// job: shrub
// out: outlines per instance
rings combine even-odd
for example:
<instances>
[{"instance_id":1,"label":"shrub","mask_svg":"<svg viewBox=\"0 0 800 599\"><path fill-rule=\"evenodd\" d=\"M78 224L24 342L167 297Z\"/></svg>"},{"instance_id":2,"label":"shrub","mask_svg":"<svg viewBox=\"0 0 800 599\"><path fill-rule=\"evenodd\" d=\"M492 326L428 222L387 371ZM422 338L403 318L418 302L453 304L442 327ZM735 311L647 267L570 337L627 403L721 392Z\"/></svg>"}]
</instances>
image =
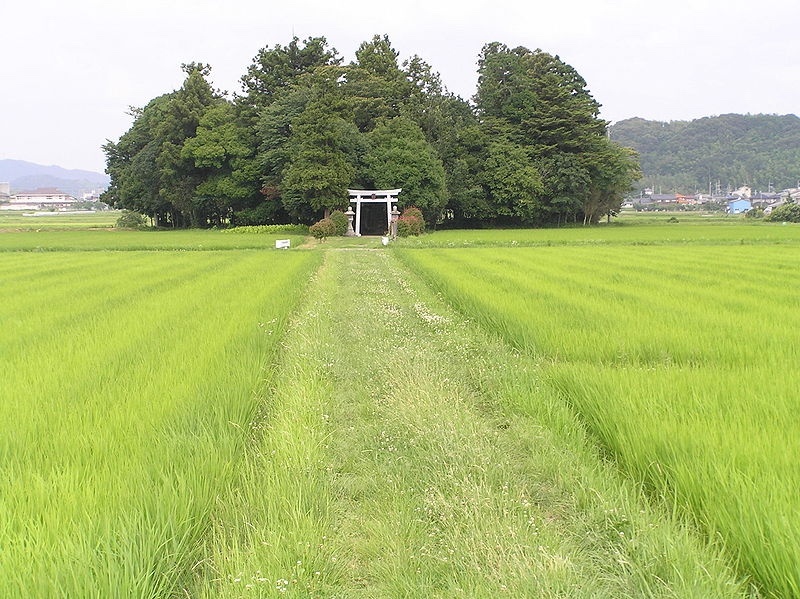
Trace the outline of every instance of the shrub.
<instances>
[{"instance_id":1,"label":"shrub","mask_svg":"<svg viewBox=\"0 0 800 599\"><path fill-rule=\"evenodd\" d=\"M335 235L339 236L343 236L346 234L348 227L348 218L343 212L339 210L335 210L330 214L329 218L334 224L336 228L336 232Z\"/></svg>"},{"instance_id":2,"label":"shrub","mask_svg":"<svg viewBox=\"0 0 800 599\"><path fill-rule=\"evenodd\" d=\"M767 220L774 222L789 222L800 223L800 204L793 202L788 202L773 210Z\"/></svg>"},{"instance_id":3,"label":"shrub","mask_svg":"<svg viewBox=\"0 0 800 599\"><path fill-rule=\"evenodd\" d=\"M139 213L131 211L125 210L118 218L115 223L115 228L128 229L142 229L148 226L146 217Z\"/></svg>"},{"instance_id":4,"label":"shrub","mask_svg":"<svg viewBox=\"0 0 800 599\"><path fill-rule=\"evenodd\" d=\"M398 228L397 233L399 237L416 236L424 232L425 222L421 210L415 207L409 207L404 210L402 214L398 219Z\"/></svg>"},{"instance_id":5,"label":"shrub","mask_svg":"<svg viewBox=\"0 0 800 599\"><path fill-rule=\"evenodd\" d=\"M333 220L329 218L324 218L309 227L309 233L314 237L323 241L326 237L336 236L336 226Z\"/></svg>"},{"instance_id":6,"label":"shrub","mask_svg":"<svg viewBox=\"0 0 800 599\"><path fill-rule=\"evenodd\" d=\"M280 222L283 215L281 210L277 207L275 202L263 202L256 206L243 209L234 212L232 221L238 226L253 226L262 225Z\"/></svg>"},{"instance_id":7,"label":"shrub","mask_svg":"<svg viewBox=\"0 0 800 599\"><path fill-rule=\"evenodd\" d=\"M411 229L411 224L406 220L400 217L397 223L397 235L400 237L407 237L412 235Z\"/></svg>"}]
</instances>

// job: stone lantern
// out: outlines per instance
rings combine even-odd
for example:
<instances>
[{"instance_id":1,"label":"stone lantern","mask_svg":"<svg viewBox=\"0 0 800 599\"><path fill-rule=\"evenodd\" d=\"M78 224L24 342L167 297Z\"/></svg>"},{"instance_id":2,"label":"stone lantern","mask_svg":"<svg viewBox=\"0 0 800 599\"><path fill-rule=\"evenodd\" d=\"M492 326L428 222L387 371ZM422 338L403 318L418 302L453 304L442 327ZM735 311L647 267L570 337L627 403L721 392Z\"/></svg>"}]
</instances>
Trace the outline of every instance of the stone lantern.
<instances>
[{"instance_id":1,"label":"stone lantern","mask_svg":"<svg viewBox=\"0 0 800 599\"><path fill-rule=\"evenodd\" d=\"M398 221L400 214L400 212L395 204L391 212L390 231L390 235L393 240L397 237L398 229Z\"/></svg>"},{"instance_id":2,"label":"stone lantern","mask_svg":"<svg viewBox=\"0 0 800 599\"><path fill-rule=\"evenodd\" d=\"M344 213L348 220L348 228L345 234L346 236L351 237L357 236L353 226L354 219L355 213L352 208L352 206L348 205L348 210Z\"/></svg>"}]
</instances>

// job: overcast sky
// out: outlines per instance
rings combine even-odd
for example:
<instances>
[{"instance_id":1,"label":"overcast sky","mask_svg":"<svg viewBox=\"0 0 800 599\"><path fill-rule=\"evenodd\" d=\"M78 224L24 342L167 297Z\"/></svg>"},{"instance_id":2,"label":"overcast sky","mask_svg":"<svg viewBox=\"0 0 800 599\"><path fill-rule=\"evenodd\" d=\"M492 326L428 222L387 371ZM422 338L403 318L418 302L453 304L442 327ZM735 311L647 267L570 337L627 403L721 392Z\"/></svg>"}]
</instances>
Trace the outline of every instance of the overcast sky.
<instances>
[{"instance_id":1,"label":"overcast sky","mask_svg":"<svg viewBox=\"0 0 800 599\"><path fill-rule=\"evenodd\" d=\"M491 1L463 0L327 1L317 0L5 0L0 35L0 157L99 171L106 165L101 146L108 138L115 141L131 126L128 106L142 107L152 98L180 87L184 76L179 64L192 61L210 63L213 86L232 92L240 91L239 80L261 47L288 44L293 37L324 36L349 63L359 44L377 34L388 34L402 61L416 53L440 73L446 88L468 100L475 92L477 56L485 43L493 41L556 53L583 76L592 95L602 106L601 117L612 122L636 116L659 120L686 120L727 113L800 114L800 2L796 0L615 0Z\"/></svg>"}]
</instances>

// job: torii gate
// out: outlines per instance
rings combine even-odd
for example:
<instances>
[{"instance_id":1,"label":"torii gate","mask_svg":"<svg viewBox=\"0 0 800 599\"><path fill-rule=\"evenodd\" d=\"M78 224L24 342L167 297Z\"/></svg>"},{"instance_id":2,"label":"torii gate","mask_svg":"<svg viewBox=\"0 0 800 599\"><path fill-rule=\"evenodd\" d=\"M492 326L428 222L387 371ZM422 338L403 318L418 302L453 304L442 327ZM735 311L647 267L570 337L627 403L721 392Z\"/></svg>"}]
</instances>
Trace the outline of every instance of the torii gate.
<instances>
[{"instance_id":1,"label":"torii gate","mask_svg":"<svg viewBox=\"0 0 800 599\"><path fill-rule=\"evenodd\" d=\"M388 190L356 190L348 189L348 193L350 197L350 203L356 203L355 222L354 232L357 236L361 236L361 204L365 202L370 203L380 203L385 202L387 211L387 223L386 230L390 229L392 216L392 203L397 202L397 198L402 188Z\"/></svg>"}]
</instances>

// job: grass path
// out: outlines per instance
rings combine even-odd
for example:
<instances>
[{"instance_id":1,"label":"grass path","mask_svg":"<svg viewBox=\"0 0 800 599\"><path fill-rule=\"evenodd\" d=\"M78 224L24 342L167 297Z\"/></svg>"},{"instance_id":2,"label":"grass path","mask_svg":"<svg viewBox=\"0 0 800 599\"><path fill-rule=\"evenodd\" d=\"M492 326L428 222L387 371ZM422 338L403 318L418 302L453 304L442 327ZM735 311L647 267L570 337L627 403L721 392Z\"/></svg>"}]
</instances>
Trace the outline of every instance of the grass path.
<instances>
[{"instance_id":1,"label":"grass path","mask_svg":"<svg viewBox=\"0 0 800 599\"><path fill-rule=\"evenodd\" d=\"M537 365L455 314L386 251L329 249L291 326L262 413L253 426L251 447L234 488L219 503L213 538L209 542L206 561L197 565L195 584L185 592L192 597L269 597L274 596L363 598L406 597L746 597L718 554L718 548L704 546L661 507L649 505L638 490L601 459L574 415L537 387Z\"/></svg>"}]
</instances>

